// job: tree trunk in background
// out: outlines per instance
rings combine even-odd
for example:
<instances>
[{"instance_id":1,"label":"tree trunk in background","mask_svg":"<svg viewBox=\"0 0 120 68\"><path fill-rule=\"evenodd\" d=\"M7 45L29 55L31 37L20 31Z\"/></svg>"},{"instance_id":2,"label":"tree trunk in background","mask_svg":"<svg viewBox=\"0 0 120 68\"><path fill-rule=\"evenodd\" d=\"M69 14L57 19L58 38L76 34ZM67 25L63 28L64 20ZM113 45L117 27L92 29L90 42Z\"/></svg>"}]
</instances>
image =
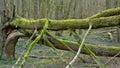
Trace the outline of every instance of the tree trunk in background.
<instances>
[{"instance_id":1,"label":"tree trunk in background","mask_svg":"<svg viewBox=\"0 0 120 68\"><path fill-rule=\"evenodd\" d=\"M2 16L3 10L3 3L4 5L3 0L0 0L0 28L1 30L3 19L2 21L3 18L3 14ZM2 46L2 35L0 33L0 53L1 55ZM0 57L1 59L1 56Z\"/></svg>"},{"instance_id":2,"label":"tree trunk in background","mask_svg":"<svg viewBox=\"0 0 120 68\"><path fill-rule=\"evenodd\" d=\"M119 0L106 0L106 9L115 8L119 6L117 6L119 2ZM117 29L117 42L120 42L120 28L118 26ZM112 29L112 28L111 27L111 29Z\"/></svg>"},{"instance_id":3,"label":"tree trunk in background","mask_svg":"<svg viewBox=\"0 0 120 68\"><path fill-rule=\"evenodd\" d=\"M118 27L117 28L117 41L120 42L120 26ZM120 0L113 0L114 1L114 5L115 9L117 7L119 7L120 1Z\"/></svg>"},{"instance_id":4,"label":"tree trunk in background","mask_svg":"<svg viewBox=\"0 0 120 68\"><path fill-rule=\"evenodd\" d=\"M8 14L9 16L8 11L6 7L5 0L0 0L0 29L1 29L4 24L5 24L8 19ZM0 50L1 53L0 58L2 56L3 50L3 46L5 42L5 39L4 38L6 37L4 33L6 32L3 32L0 30L0 48L1 52Z\"/></svg>"},{"instance_id":5,"label":"tree trunk in background","mask_svg":"<svg viewBox=\"0 0 120 68\"><path fill-rule=\"evenodd\" d=\"M15 28L11 28L13 27L11 26L6 27L15 16L15 9L14 11L15 7L14 4L14 0L10 0L9 2L6 2L6 0L0 0L0 3L3 3L1 4L0 5L0 10L1 8L0 13L1 19L1 23L0 24L2 24L1 28L0 26L1 29L0 34L1 32L0 36L1 34L1 42L2 40L1 44L2 42L1 47L2 47L1 52L1 58L2 56L7 57L7 55L11 56L12 58L14 56L15 50L15 46L13 44L15 44L13 42L18 40L12 40L12 42L8 44L7 43L7 39L9 38L8 35L12 33L10 32ZM13 46L11 47L12 44Z\"/></svg>"},{"instance_id":6,"label":"tree trunk in background","mask_svg":"<svg viewBox=\"0 0 120 68\"><path fill-rule=\"evenodd\" d=\"M34 0L34 19L40 18L39 17L39 0Z\"/></svg>"},{"instance_id":7,"label":"tree trunk in background","mask_svg":"<svg viewBox=\"0 0 120 68\"><path fill-rule=\"evenodd\" d=\"M22 17L27 18L28 18L28 11L26 10L28 10L27 6L28 0L22 0L22 10L21 8L22 12Z\"/></svg>"},{"instance_id":8,"label":"tree trunk in background","mask_svg":"<svg viewBox=\"0 0 120 68\"><path fill-rule=\"evenodd\" d=\"M79 2L77 3L81 5L80 6L79 5L77 9L80 9L81 10L80 13L81 13L79 18L82 19L83 17L82 18L83 8L83 0L80 0L80 4ZM79 29L79 34L82 39L82 37L83 29ZM80 7L81 8L79 8L79 7ZM78 13L79 13L79 12L78 12Z\"/></svg>"},{"instance_id":9,"label":"tree trunk in background","mask_svg":"<svg viewBox=\"0 0 120 68\"><path fill-rule=\"evenodd\" d=\"M120 27L117 27L117 42L120 42Z\"/></svg>"},{"instance_id":10,"label":"tree trunk in background","mask_svg":"<svg viewBox=\"0 0 120 68\"><path fill-rule=\"evenodd\" d=\"M57 1L56 0L55 6L56 4L55 17L56 20L63 19L62 15L63 17L63 10L64 12L63 5L63 0L59 1L61 2ZM60 36L62 36L63 31L56 31L55 35ZM56 3L59 2L59 4Z\"/></svg>"}]
</instances>

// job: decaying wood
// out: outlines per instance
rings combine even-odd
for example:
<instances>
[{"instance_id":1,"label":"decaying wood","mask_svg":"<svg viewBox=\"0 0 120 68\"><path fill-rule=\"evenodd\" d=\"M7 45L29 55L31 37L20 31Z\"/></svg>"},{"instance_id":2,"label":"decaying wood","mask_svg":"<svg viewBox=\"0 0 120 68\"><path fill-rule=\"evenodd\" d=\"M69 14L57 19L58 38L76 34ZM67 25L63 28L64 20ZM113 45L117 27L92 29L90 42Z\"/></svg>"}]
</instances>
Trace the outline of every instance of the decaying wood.
<instances>
[{"instance_id":1,"label":"decaying wood","mask_svg":"<svg viewBox=\"0 0 120 68\"><path fill-rule=\"evenodd\" d=\"M91 51L92 51L98 56L106 56L111 57L115 55L120 51L120 47L116 46L107 46L103 45L105 46L101 45L96 45L88 44L84 44L84 45L81 52L83 54L87 54L89 53L85 50L84 46L85 46L89 47ZM48 40L53 44L55 48L62 50L65 50L70 51L69 48L68 48L56 40L50 37L48 37ZM79 44L76 42L66 40L62 40L61 38L61 42L62 41L68 45L73 51L77 51L79 47ZM10 33L13 34L8 40L10 40L7 42L11 42L14 40L15 41L16 39L16 38L24 36L24 37L27 36L19 32L14 32L16 33ZM11 53L7 52L5 53L9 55L9 56L13 56L14 52L11 51L9 51L11 50L10 49L15 49L14 48L14 44L15 46L16 42L15 43L14 41L12 45L8 45L8 47L6 49L10 47L10 48L9 50L6 51L8 51L12 52ZM39 41L38 44L42 44L41 43L45 45L51 47L48 45L51 45L47 42L43 40L45 39L43 39ZM120 57L120 55L118 55L115 57ZM36 36L34 38L38 36L36 34ZM29 36L28 36L26 37L31 37Z\"/></svg>"},{"instance_id":2,"label":"decaying wood","mask_svg":"<svg viewBox=\"0 0 120 68\"><path fill-rule=\"evenodd\" d=\"M98 56L105 56L112 57L117 54L120 50L120 47L118 46L111 46L99 45L85 44L84 45L81 51L82 54L88 54L86 50L85 51L85 46L89 47L92 52L93 52ZM62 44L57 41L56 40L52 38L47 38L50 40L48 41L52 41L51 42L55 47L55 48L63 50L66 50L71 51L69 49ZM68 45L72 50L77 51L79 47L80 44L79 44L76 42L64 40L60 40L62 41ZM120 54L116 56L116 57L120 57ZM49 45L46 41L46 45L49 46Z\"/></svg>"},{"instance_id":3,"label":"decaying wood","mask_svg":"<svg viewBox=\"0 0 120 68\"><path fill-rule=\"evenodd\" d=\"M14 59L15 58L15 54L14 56L15 52L15 46L17 42L19 37L23 35L23 34L19 32L16 30L12 30L7 37L4 47L4 51L6 55L7 58L10 59Z\"/></svg>"}]
</instances>

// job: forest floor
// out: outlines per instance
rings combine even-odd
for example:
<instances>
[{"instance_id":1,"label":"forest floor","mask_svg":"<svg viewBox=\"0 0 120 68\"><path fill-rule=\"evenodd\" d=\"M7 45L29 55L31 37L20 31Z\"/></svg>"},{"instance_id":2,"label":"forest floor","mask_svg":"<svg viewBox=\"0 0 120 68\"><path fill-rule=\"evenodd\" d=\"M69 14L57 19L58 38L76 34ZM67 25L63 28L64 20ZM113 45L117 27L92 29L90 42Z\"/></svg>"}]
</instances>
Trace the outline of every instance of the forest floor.
<instances>
[{"instance_id":1,"label":"forest floor","mask_svg":"<svg viewBox=\"0 0 120 68\"><path fill-rule=\"evenodd\" d=\"M68 51L58 50L57 55L56 53L52 48L41 45L40 47L40 45L36 45L33 49L29 56L28 61L27 59L23 68L65 68L66 64L65 62L70 62L72 58L73 58L75 54L72 53ZM114 46L118 46L120 45L117 41L116 31L112 31L113 40L111 41L109 38L109 36L107 32L112 29L112 30L116 28L116 27L112 28L108 28L96 29L91 30L91 31L87 37L86 40L85 44L86 43L87 43L99 45L99 44L101 45ZM21 40L21 38L17 44L16 49L16 60L6 60L4 59L0 60L0 68L10 68L14 65L18 57L21 56L22 53L24 49L24 45L26 40ZM82 61L79 57L77 60L73 65L73 68L99 68L98 66L90 56L86 55L84 55L82 54L81 56L83 60ZM113 57L100 57L100 61L101 60L103 64L108 63L104 66L106 66L106 68L120 68L120 58L115 58L109 62L108 61ZM74 40L73 37L68 36L69 32L68 31L64 31L63 33L63 37L58 37L61 38L70 40ZM83 32L83 35L80 36L84 37L83 36L85 32L85 29ZM53 31L52 33L54 33ZM61 58L62 56L62 60ZM18 68L17 66L16 68Z\"/></svg>"}]
</instances>

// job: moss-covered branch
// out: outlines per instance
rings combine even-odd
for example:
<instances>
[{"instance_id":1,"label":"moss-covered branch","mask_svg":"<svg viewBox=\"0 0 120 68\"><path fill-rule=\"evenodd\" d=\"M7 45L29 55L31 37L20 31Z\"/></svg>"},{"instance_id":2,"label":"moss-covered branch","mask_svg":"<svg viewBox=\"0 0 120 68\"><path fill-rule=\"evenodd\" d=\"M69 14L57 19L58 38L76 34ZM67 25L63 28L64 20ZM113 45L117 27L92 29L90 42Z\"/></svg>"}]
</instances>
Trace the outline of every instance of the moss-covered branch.
<instances>
[{"instance_id":1,"label":"moss-covered branch","mask_svg":"<svg viewBox=\"0 0 120 68\"><path fill-rule=\"evenodd\" d=\"M88 54L84 46L85 46L89 47L91 51L92 51L98 56L107 56L112 57L116 55L120 50L120 47L116 46L110 46L96 45L88 44L84 44L84 45L81 51L82 54ZM51 41L52 44L58 49L64 50L68 50L69 52L69 49L54 39L53 38L49 38L48 37L49 41ZM76 42L65 40L60 40L62 41L68 45L72 50L77 51L79 47L79 44ZM45 43L48 47L49 45L49 44L46 40ZM120 55L115 56L118 57L120 57Z\"/></svg>"},{"instance_id":2,"label":"moss-covered branch","mask_svg":"<svg viewBox=\"0 0 120 68\"><path fill-rule=\"evenodd\" d=\"M49 28L47 29L54 30L58 30L73 29L87 29L90 23L91 25L92 23L93 28L98 28L105 27L116 26L120 24L120 8L112 8L114 9L109 9L98 13L92 16L85 19L75 19L59 20L53 20L49 19ZM17 26L16 25L22 28L30 29L34 29L35 27L39 29L42 29L47 19L39 19L35 20L31 19L19 18L14 19L13 22L12 20L10 24L13 25Z\"/></svg>"},{"instance_id":3,"label":"moss-covered branch","mask_svg":"<svg viewBox=\"0 0 120 68\"><path fill-rule=\"evenodd\" d=\"M120 8L118 7L119 8L114 8L106 10L105 10L94 15L90 17L87 18L91 19L94 18L107 17L111 16L120 15Z\"/></svg>"},{"instance_id":4,"label":"moss-covered branch","mask_svg":"<svg viewBox=\"0 0 120 68\"><path fill-rule=\"evenodd\" d=\"M108 27L112 26L116 26L120 24L120 15L117 16L105 17L96 18L92 19L74 19L60 20L51 20L50 18L49 23L49 28L48 29L54 30L58 30L73 29L87 29L89 26L89 24L92 24L92 27L95 28ZM11 22L11 25L16 25L22 28L31 29L35 29L35 27L39 29L42 29L46 21L46 19L31 20L30 20L23 18L18 18L14 20Z\"/></svg>"}]
</instances>

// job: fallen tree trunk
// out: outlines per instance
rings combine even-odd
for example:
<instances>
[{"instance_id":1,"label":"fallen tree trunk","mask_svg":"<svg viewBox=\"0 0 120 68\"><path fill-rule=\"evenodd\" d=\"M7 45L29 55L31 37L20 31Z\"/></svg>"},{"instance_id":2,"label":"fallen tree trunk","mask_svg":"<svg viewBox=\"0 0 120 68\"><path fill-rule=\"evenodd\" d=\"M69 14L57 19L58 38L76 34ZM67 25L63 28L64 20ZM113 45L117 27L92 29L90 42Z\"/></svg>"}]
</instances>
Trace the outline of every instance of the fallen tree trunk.
<instances>
[{"instance_id":1,"label":"fallen tree trunk","mask_svg":"<svg viewBox=\"0 0 120 68\"><path fill-rule=\"evenodd\" d=\"M112 57L116 55L120 50L120 47L116 46L110 46L96 45L88 44L84 44L84 45L81 51L82 54L87 54L88 55L90 54L86 51L85 46L86 46L93 52L98 56L105 56ZM62 50L72 51L68 48L69 46L70 47L72 50L77 52L78 48L79 48L79 44L76 42L66 40L58 39L63 42L67 45L68 45L68 46L68 47L64 46L64 45L59 42L56 40L50 37L46 38L53 44L55 48ZM8 46L10 47L11 50L16 46L12 46L16 44L16 42L13 44L10 43L13 41L15 41L16 38L20 37L25 38L23 37L28 37L29 39L30 36L24 34L17 31L17 32L9 34L11 35L7 41L8 43L7 44L12 44ZM49 42L45 41L45 39L43 39L39 41L38 44L42 44L41 43L45 45L50 47L50 46ZM13 54L14 55L13 51L10 51L8 50L10 52L6 52L6 54L8 54L8 57L11 58L12 58L11 55ZM32 40L34 40L37 36L36 34ZM120 54L116 56L116 57L120 57ZM7 53L11 52L11 54L10 54Z\"/></svg>"},{"instance_id":2,"label":"fallen tree trunk","mask_svg":"<svg viewBox=\"0 0 120 68\"><path fill-rule=\"evenodd\" d=\"M59 30L74 29L87 29L88 28L90 24L92 24L92 28L96 29L97 28L107 27L114 26L118 26L120 23L120 15L116 15L118 16L103 17L90 19L74 19L60 20L53 20L49 19L49 28L47 29L52 30ZM42 29L44 25L47 20L48 19L42 19L34 20L30 20L23 18L17 18L14 20L9 24L14 25L22 28L29 29L33 29L37 28L38 29Z\"/></svg>"},{"instance_id":3,"label":"fallen tree trunk","mask_svg":"<svg viewBox=\"0 0 120 68\"><path fill-rule=\"evenodd\" d=\"M84 45L81 51L82 54L87 54L88 56L88 53L85 48L86 45L93 53L94 53L98 56L105 56L112 57L116 55L120 50L120 47L118 46L113 46L115 45L111 46L107 46L103 45L105 46L101 45L96 45L88 44L84 44ZM48 38L50 42L51 40L51 42L54 46L55 48L63 50L67 50L70 51L68 48L54 39L53 38ZM78 51L79 46L79 45L81 45L76 42L66 40L62 40L61 38L61 41L67 44L72 50L77 51ZM50 46L50 45L46 40L45 42L46 46ZM120 54L116 56L116 57L120 57Z\"/></svg>"},{"instance_id":4,"label":"fallen tree trunk","mask_svg":"<svg viewBox=\"0 0 120 68\"><path fill-rule=\"evenodd\" d=\"M85 19L75 19L59 20L53 20L49 19L49 28L47 29L54 30L58 30L73 29L87 29L90 24L92 24L93 28L100 28L105 27L116 26L120 24L120 8L115 8L111 9L105 10L94 15ZM38 29L42 29L45 23L48 19L44 19L32 20L28 19L30 20L23 18L16 18L15 20L11 21L11 23L9 24L13 25L18 26L22 28L30 29L34 29L36 27Z\"/></svg>"}]
</instances>

